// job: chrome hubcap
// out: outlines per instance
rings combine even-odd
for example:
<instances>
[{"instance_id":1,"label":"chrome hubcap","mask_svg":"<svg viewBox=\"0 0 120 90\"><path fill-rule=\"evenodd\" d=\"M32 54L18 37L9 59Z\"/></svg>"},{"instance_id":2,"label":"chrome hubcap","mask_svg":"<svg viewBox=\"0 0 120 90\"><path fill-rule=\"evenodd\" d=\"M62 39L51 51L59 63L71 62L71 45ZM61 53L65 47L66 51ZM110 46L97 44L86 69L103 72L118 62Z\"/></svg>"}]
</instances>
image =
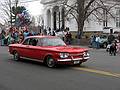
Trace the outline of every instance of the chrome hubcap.
<instances>
[{"instance_id":1,"label":"chrome hubcap","mask_svg":"<svg viewBox=\"0 0 120 90\"><path fill-rule=\"evenodd\" d=\"M49 58L47 63L49 67L53 67L54 65L54 60L51 58Z\"/></svg>"},{"instance_id":2,"label":"chrome hubcap","mask_svg":"<svg viewBox=\"0 0 120 90\"><path fill-rule=\"evenodd\" d=\"M17 61L19 57L17 53L15 53L14 56L14 60L16 60Z\"/></svg>"}]
</instances>

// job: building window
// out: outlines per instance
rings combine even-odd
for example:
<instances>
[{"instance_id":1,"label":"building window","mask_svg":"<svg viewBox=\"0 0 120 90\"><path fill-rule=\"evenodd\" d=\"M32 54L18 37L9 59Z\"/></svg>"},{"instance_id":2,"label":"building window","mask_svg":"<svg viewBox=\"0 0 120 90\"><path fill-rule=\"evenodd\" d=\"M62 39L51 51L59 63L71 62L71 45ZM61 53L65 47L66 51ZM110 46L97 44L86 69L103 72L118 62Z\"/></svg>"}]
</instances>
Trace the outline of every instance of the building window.
<instances>
[{"instance_id":1,"label":"building window","mask_svg":"<svg viewBox=\"0 0 120 90\"><path fill-rule=\"evenodd\" d=\"M120 28L120 8L118 9L116 9L116 27Z\"/></svg>"}]
</instances>

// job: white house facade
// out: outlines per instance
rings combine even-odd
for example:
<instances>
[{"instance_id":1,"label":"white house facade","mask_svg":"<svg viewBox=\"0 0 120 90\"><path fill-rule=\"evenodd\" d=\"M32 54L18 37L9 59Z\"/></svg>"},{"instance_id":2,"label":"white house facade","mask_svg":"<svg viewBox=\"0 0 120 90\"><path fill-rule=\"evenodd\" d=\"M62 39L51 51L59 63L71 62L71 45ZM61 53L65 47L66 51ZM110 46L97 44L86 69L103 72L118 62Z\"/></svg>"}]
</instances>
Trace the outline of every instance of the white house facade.
<instances>
[{"instance_id":1,"label":"white house facade","mask_svg":"<svg viewBox=\"0 0 120 90\"><path fill-rule=\"evenodd\" d=\"M64 19L64 14L65 12L63 4L62 6L62 1L64 0L41 0L41 2L44 6L43 12L44 26L45 27L49 27L53 30L60 29L64 27L65 29L65 27L69 27L70 31L77 31L77 29L78 27L76 22L74 18L66 19ZM87 20L85 21L84 30L85 32L98 31L108 32L110 28L114 30L115 31L116 31L120 32L120 7L119 5L115 5L117 6L112 7L110 11L111 14L114 15L114 19L112 16L108 15L103 11L100 12L103 12L103 17L102 15L103 20L102 21L98 21L95 16L92 15L88 18L91 20L87 21ZM115 2L111 1L107 0L109 1L105 3L107 7L108 6L115 4ZM71 4L75 2L77 0L69 0L69 4Z\"/></svg>"}]
</instances>

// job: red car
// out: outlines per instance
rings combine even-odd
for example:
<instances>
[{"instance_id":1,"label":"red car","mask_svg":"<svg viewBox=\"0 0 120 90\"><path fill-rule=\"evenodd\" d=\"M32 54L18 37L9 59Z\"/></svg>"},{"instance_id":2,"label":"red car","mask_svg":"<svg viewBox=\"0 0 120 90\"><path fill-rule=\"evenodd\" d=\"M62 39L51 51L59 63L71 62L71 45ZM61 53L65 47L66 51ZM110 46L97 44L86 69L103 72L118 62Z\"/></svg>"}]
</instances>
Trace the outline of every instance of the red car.
<instances>
[{"instance_id":1,"label":"red car","mask_svg":"<svg viewBox=\"0 0 120 90\"><path fill-rule=\"evenodd\" d=\"M32 60L44 63L49 67L53 67L57 64L80 64L88 60L89 58L88 49L77 47L68 46L64 43L65 42L58 37L54 36L30 36L26 38L25 39L22 43L18 44L13 44L9 45L9 50L10 54L12 54L15 61L20 60L20 58L24 58L30 60Z\"/></svg>"}]
</instances>

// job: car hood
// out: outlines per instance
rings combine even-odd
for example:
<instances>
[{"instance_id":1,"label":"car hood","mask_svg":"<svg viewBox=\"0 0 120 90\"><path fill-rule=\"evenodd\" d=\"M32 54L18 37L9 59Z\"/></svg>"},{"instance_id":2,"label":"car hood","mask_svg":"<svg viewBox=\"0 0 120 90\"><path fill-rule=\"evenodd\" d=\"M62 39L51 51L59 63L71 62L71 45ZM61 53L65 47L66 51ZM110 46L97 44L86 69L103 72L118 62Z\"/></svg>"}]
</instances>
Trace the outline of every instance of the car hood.
<instances>
[{"instance_id":1,"label":"car hood","mask_svg":"<svg viewBox=\"0 0 120 90\"><path fill-rule=\"evenodd\" d=\"M87 48L83 48L71 46L61 46L57 47L47 47L46 49L48 50L60 52L66 52L70 53L75 52L81 52L88 51L88 49Z\"/></svg>"},{"instance_id":2,"label":"car hood","mask_svg":"<svg viewBox=\"0 0 120 90\"><path fill-rule=\"evenodd\" d=\"M107 42L107 39L101 38L100 41L100 43Z\"/></svg>"}]
</instances>

